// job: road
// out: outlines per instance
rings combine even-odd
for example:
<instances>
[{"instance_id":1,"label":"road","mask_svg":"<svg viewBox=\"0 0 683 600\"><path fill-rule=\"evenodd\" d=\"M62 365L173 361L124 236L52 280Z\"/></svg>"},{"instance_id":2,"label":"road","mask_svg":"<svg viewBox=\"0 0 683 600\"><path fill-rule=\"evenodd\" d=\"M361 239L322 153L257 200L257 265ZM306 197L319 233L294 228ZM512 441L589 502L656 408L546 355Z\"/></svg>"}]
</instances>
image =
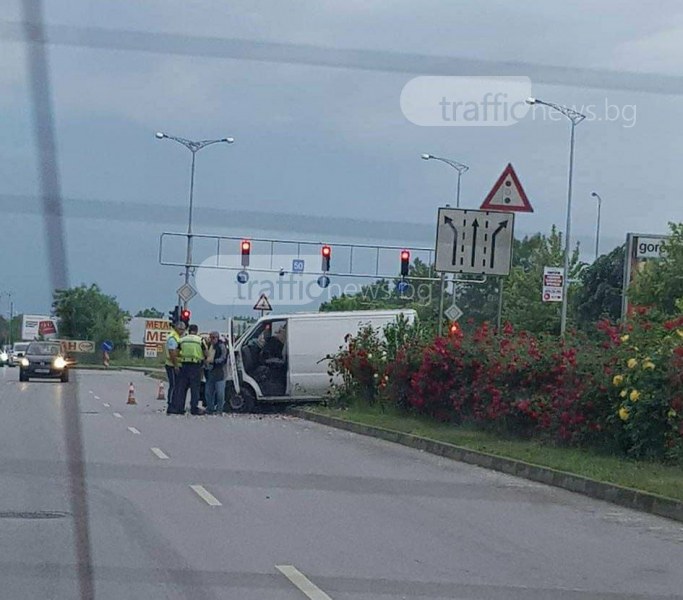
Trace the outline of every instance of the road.
<instances>
[{"instance_id":1,"label":"road","mask_svg":"<svg viewBox=\"0 0 683 600\"><path fill-rule=\"evenodd\" d=\"M96 599L379 600L406 598L428 599L559 600L683 598L683 527L678 523L630 511L578 495L282 415L166 416L156 398L156 382L141 375L116 372L77 372L69 384L35 381L19 384L17 369L0 370L0 598L11 600L78 599L62 413L78 397L83 436ZM126 406L128 383L135 383L138 406Z\"/></svg>"}]
</instances>

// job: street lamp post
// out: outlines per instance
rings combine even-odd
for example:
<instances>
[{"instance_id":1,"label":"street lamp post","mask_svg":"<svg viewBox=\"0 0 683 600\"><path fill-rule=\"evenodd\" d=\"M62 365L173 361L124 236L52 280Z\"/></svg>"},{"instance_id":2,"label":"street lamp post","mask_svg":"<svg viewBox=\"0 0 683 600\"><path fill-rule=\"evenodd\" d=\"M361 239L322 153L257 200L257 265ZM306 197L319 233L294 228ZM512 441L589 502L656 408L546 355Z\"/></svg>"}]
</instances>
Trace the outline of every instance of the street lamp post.
<instances>
[{"instance_id":1,"label":"street lamp post","mask_svg":"<svg viewBox=\"0 0 683 600\"><path fill-rule=\"evenodd\" d=\"M157 132L154 136L158 139L168 139L176 142L186 147L192 153L191 168L191 172L189 196L189 208L185 273L184 284L189 284L191 266L192 262L192 231L193 209L193 198L196 156L197 152L210 145L221 143L225 143L230 144L234 143L234 138L230 137L218 139L196 141L188 140L184 138L168 135L162 132ZM187 309L188 301L183 302L179 297L179 304L182 304Z\"/></svg>"},{"instance_id":2,"label":"street lamp post","mask_svg":"<svg viewBox=\"0 0 683 600\"><path fill-rule=\"evenodd\" d=\"M462 174L469 170L469 166L454 160L436 156L426 153L421 155L422 160L436 160L444 163L450 166L456 170L458 174L457 182L456 203L456 207L460 208L460 201L461 179ZM441 273L441 286L439 310L438 333L440 336L443 331L444 298L445 292L445 274ZM453 283L453 301L455 304L455 299L456 285L454 276Z\"/></svg>"},{"instance_id":3,"label":"street lamp post","mask_svg":"<svg viewBox=\"0 0 683 600\"><path fill-rule=\"evenodd\" d=\"M599 245L600 235L601 213L601 206L602 200L600 195L596 192L592 192L591 196L597 198L597 219L596 232L595 255L595 260L597 260L599 256Z\"/></svg>"},{"instance_id":4,"label":"street lamp post","mask_svg":"<svg viewBox=\"0 0 683 600\"><path fill-rule=\"evenodd\" d=\"M538 104L545 105L560 112L568 118L571 122L570 145L568 180L566 224L565 238L562 303L561 312L560 335L564 336L566 329L567 319L569 276L571 224L571 212L572 192L574 153L575 137L575 126L584 120L586 116L568 107L548 102L535 98L529 98L525 101L530 105Z\"/></svg>"}]
</instances>

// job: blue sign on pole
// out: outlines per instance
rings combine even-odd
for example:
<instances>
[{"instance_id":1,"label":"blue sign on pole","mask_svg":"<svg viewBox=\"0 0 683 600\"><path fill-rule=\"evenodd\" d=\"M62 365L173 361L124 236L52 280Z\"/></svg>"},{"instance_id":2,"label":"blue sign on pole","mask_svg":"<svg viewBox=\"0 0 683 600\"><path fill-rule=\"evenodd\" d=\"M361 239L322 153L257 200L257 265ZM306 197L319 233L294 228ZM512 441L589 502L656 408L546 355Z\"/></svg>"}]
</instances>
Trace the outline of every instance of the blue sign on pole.
<instances>
[{"instance_id":1,"label":"blue sign on pole","mask_svg":"<svg viewBox=\"0 0 683 600\"><path fill-rule=\"evenodd\" d=\"M114 346L112 342L107 340L103 342L101 347L104 352L109 352L113 351Z\"/></svg>"},{"instance_id":2,"label":"blue sign on pole","mask_svg":"<svg viewBox=\"0 0 683 600\"><path fill-rule=\"evenodd\" d=\"M239 272L238 271L237 278L238 283L243 284L247 283L249 279L249 274L247 271L243 270Z\"/></svg>"},{"instance_id":3,"label":"blue sign on pole","mask_svg":"<svg viewBox=\"0 0 683 600\"><path fill-rule=\"evenodd\" d=\"M317 282L320 287L324 289L328 287L330 284L330 279L327 275L323 275L318 278Z\"/></svg>"},{"instance_id":4,"label":"blue sign on pole","mask_svg":"<svg viewBox=\"0 0 683 600\"><path fill-rule=\"evenodd\" d=\"M305 263L304 259L293 259L292 264L292 272L295 273L303 273L305 268Z\"/></svg>"}]
</instances>

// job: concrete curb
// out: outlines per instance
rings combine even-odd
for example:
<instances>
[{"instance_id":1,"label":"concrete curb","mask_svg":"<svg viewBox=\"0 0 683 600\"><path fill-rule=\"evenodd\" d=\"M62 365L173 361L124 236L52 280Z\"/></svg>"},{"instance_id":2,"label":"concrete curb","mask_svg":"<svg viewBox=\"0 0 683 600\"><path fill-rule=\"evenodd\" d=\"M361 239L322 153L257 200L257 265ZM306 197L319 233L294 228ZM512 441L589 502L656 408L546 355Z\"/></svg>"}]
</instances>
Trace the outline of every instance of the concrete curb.
<instances>
[{"instance_id":1,"label":"concrete curb","mask_svg":"<svg viewBox=\"0 0 683 600\"><path fill-rule=\"evenodd\" d=\"M418 436L328 416L298 408L292 408L290 413L303 419L344 430L381 439L424 451L429 453L561 488L632 509L683 522L683 502L654 494L599 481L585 477L513 459L506 458Z\"/></svg>"}]
</instances>

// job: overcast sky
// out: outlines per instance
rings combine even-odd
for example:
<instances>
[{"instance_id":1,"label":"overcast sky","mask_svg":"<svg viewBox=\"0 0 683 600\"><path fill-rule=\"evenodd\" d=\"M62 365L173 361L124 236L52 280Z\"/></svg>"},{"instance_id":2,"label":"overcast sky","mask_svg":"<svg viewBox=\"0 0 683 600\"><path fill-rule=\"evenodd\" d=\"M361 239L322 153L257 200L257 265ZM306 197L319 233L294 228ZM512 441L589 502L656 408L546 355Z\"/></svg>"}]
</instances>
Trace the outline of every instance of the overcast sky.
<instances>
[{"instance_id":1,"label":"overcast sky","mask_svg":"<svg viewBox=\"0 0 683 600\"><path fill-rule=\"evenodd\" d=\"M673 1L646 3L628 0L560 2L553 1L341 0L97 0L48 0L45 16L57 42L49 46L59 157L66 211L70 283L97 283L132 312L153 304L167 311L173 303L181 269L158 265L158 234L185 229L190 153L180 146L153 138L155 130L194 139L234 136L237 143L206 148L198 156L195 195L195 231L239 236L432 245L437 206L455 202L455 172L444 164L419 160L423 152L458 160L471 167L462 180L462 206L477 208L506 164L512 161L536 212L517 216L517 233L547 232L552 224L565 225L569 121L527 118L507 127L422 127L409 122L401 111L400 91L414 76L443 74L433 70L447 64L448 74L471 72L481 60L481 76L530 76L533 96L578 108L593 106L596 117L577 126L573 231L587 260L593 252L596 211L593 189L604 198L602 248L606 252L623 241L627 231L665 233L669 221L683 221L683 203L679 203L682 107L683 4ZM13 291L17 308L30 313L49 309L50 295L42 222L38 212L36 151L31 127L23 43L6 37L0 43L0 200L3 259L0 265L0 291ZM58 26L142 32L151 49L171 39L174 54L64 45ZM263 51L264 61L197 56L202 37L243 40L223 57ZM367 69L314 66L329 48L364 51L354 54ZM3 23L21 20L18 1L3 0ZM228 309L197 300L193 309L206 318ZM298 53L304 65L281 62ZM1 298L0 311L7 312L6 297Z\"/></svg>"}]
</instances>

